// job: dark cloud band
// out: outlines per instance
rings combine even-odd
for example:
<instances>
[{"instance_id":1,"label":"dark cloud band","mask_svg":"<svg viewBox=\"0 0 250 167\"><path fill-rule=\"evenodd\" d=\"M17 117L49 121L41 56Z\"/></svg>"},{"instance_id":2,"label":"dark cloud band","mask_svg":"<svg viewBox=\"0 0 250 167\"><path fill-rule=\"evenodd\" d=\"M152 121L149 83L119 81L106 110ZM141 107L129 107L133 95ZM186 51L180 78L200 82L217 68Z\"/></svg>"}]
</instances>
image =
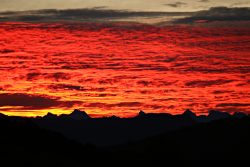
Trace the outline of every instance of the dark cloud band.
<instances>
[{"instance_id":1,"label":"dark cloud band","mask_svg":"<svg viewBox=\"0 0 250 167\"><path fill-rule=\"evenodd\" d=\"M73 105L81 103L82 102L76 101L63 101L58 98L46 96L38 95L33 95L18 93L11 94L9 93L3 93L5 94L0 94L0 107L9 106L17 106L21 107L21 109L35 110L42 109L54 108L67 107L72 107Z\"/></svg>"},{"instance_id":2,"label":"dark cloud band","mask_svg":"<svg viewBox=\"0 0 250 167\"><path fill-rule=\"evenodd\" d=\"M175 23L193 23L199 21L240 21L249 21L250 19L250 8L244 7L240 8L236 8L218 7L214 7L207 10L196 12L192 15L192 16L180 19L175 20Z\"/></svg>"},{"instance_id":3,"label":"dark cloud band","mask_svg":"<svg viewBox=\"0 0 250 167\"><path fill-rule=\"evenodd\" d=\"M134 11L118 10L111 10L99 8L86 8L84 9L71 9L59 10L55 9L41 10L28 11L14 12L4 12L0 13L0 21L35 21L33 22L42 21L85 21L89 22L102 21L106 21L116 19L126 19L136 17L151 17L179 15L185 14L181 12L138 12Z\"/></svg>"}]
</instances>

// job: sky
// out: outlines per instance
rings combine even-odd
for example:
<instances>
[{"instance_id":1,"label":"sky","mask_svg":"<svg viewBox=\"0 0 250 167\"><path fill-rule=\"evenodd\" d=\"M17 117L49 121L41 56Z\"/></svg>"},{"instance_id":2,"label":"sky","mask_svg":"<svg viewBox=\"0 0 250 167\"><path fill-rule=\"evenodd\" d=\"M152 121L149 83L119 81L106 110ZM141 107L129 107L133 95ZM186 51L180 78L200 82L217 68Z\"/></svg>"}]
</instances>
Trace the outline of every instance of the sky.
<instances>
[{"instance_id":1,"label":"sky","mask_svg":"<svg viewBox=\"0 0 250 167\"><path fill-rule=\"evenodd\" d=\"M207 9L211 7L219 6L234 7L250 7L250 3L249 0L184 0L186 1L180 0L122 0L124 1L118 0L0 0L0 11L16 11L25 10L48 9L58 9L81 8L85 8L102 7L110 9L121 10L145 11L194 11Z\"/></svg>"},{"instance_id":2,"label":"sky","mask_svg":"<svg viewBox=\"0 0 250 167\"><path fill-rule=\"evenodd\" d=\"M211 109L217 109L229 112L237 111L250 112L250 58L249 54L250 38L249 27L241 26L231 27L224 26L218 27L185 27L181 26L159 27L148 25L120 23L107 24L93 23L1 23L0 28L0 72L0 111L9 115L35 116L44 115L50 112L57 114L68 113L77 108L84 110L93 116L108 116L115 115L123 117L135 116L140 110L157 113L164 112L178 114L188 108L199 114L204 114Z\"/></svg>"},{"instance_id":3,"label":"sky","mask_svg":"<svg viewBox=\"0 0 250 167\"><path fill-rule=\"evenodd\" d=\"M128 117L135 116L141 109L146 112L159 113L165 112L175 114L181 113L188 108L199 114L206 114L210 110L215 109L231 113L231 112L239 111L250 114L250 8L237 8L238 7L249 7L247 1L202 0L176 1L159 0L151 1L147 0L115 1L76 0L72 1L56 0L44 1L28 0L1 0L0 11L16 11L42 9L54 9L54 10L11 12L0 12L0 112L8 115L29 116L42 116L50 112L56 114L70 113L77 108L85 111L93 117L112 116ZM196 11L187 13L168 13L172 11L182 12L191 11ZM164 13L156 13L151 11L164 11ZM131 11L120 11L125 8ZM149 11L147 12L132 12L134 11ZM78 10L74 8L83 8ZM204 11L197 10L207 9Z\"/></svg>"}]
</instances>

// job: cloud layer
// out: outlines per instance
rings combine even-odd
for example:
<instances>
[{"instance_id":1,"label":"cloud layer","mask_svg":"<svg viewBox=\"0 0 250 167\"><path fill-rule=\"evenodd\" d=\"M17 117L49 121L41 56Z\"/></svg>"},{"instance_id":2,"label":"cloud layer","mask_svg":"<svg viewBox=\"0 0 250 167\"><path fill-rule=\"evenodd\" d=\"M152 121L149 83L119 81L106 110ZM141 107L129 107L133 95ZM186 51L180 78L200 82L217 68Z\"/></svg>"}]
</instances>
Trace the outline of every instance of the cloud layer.
<instances>
[{"instance_id":1,"label":"cloud layer","mask_svg":"<svg viewBox=\"0 0 250 167\"><path fill-rule=\"evenodd\" d=\"M196 12L192 15L192 16L180 19L178 19L174 22L179 23L192 23L201 21L205 21L209 22L214 21L249 21L250 19L250 8L248 7L237 8L219 7L214 7L207 10Z\"/></svg>"},{"instance_id":2,"label":"cloud layer","mask_svg":"<svg viewBox=\"0 0 250 167\"><path fill-rule=\"evenodd\" d=\"M113 10L98 8L86 8L84 9L66 9L62 10L56 9L36 10L32 11L7 12L1 12L0 15L0 21L19 21L34 22L63 21L73 21L92 22L96 22L117 21L123 20L130 21L138 21L142 19L159 19L159 17L166 18L171 17L171 18L190 15L190 13L186 12L143 12L123 10Z\"/></svg>"},{"instance_id":3,"label":"cloud layer","mask_svg":"<svg viewBox=\"0 0 250 167\"><path fill-rule=\"evenodd\" d=\"M106 24L98 23L1 23L0 28L0 85L0 112L8 111L8 114L19 115L25 115L29 114L38 115L46 114L47 110L52 110L56 113L69 111L75 108L83 109L94 115L104 115L133 116L141 109L147 112L162 112L179 113L188 108L200 113L205 112L209 109L221 109L229 112L233 110L249 112L250 86L250 60L249 55L250 37L249 28L244 26L230 27L218 27L180 26L158 27L149 25L118 23ZM42 114L37 110L43 110Z\"/></svg>"},{"instance_id":4,"label":"cloud layer","mask_svg":"<svg viewBox=\"0 0 250 167\"><path fill-rule=\"evenodd\" d=\"M74 9L58 10L54 9L40 10L31 11L11 12L4 12L0 13L0 21L5 22L9 21L26 22L58 22L62 21L73 22L75 21L80 22L108 22L121 21L147 23L159 23L165 21L175 23L190 23L203 22L226 21L250 21L250 8L244 7L239 8L217 7L213 7L208 10L204 10L195 12L138 12L123 10L112 10L99 8L83 9ZM174 2L176 3L165 4L165 6L170 6L174 8L178 8L187 5L183 2Z\"/></svg>"}]
</instances>

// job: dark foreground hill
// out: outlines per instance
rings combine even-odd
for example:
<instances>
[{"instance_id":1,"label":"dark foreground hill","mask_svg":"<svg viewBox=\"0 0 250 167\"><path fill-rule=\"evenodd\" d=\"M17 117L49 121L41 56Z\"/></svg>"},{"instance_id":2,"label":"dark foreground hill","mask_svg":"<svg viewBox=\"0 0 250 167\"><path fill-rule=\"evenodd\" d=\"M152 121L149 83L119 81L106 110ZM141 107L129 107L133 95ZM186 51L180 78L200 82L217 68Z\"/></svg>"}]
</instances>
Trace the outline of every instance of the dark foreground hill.
<instances>
[{"instance_id":1,"label":"dark foreground hill","mask_svg":"<svg viewBox=\"0 0 250 167\"><path fill-rule=\"evenodd\" d=\"M183 114L178 116L140 113L138 117L129 119L109 118L93 120L85 116L83 120L79 120L78 117L69 118L64 115L63 118L54 117L33 119L27 118L0 116L0 132L1 136L0 141L0 166L84 166L132 166L137 165L148 166L170 166L187 165L197 166L236 165L240 166L249 163L250 137L250 118L244 115L238 114L231 116L216 112L211 113L209 117L196 117L191 111L187 111ZM97 134L105 139L107 128L114 128L109 133L117 131L120 136L123 127L124 138L129 135L132 140L123 140L123 143L103 146L96 146L89 141L90 144L84 144L82 140L74 141L56 131L50 130L41 126L41 122L47 122L48 120L58 125L58 122L67 124L73 123L79 134L82 129L77 126L86 126L93 130L101 130L99 131L92 131L93 134ZM175 128L165 128L164 121L168 121L173 121L167 125L175 125ZM145 124L149 124L155 128L148 130L151 131L158 130L157 133L146 133L146 129L151 126ZM130 124L140 126L135 128L136 130L130 133L127 131L133 129ZM100 124L106 128L101 128L95 124ZM138 135L139 129L145 132ZM160 127L162 127L163 131L159 131ZM180 122L185 121L185 125ZM79 121L85 123L79 124ZM181 126L177 125L179 121ZM90 130L84 132L90 133ZM110 125L106 125L110 121ZM94 125L98 127L93 128Z\"/></svg>"},{"instance_id":2,"label":"dark foreground hill","mask_svg":"<svg viewBox=\"0 0 250 167\"><path fill-rule=\"evenodd\" d=\"M90 157L92 149L89 150L88 146L85 146L73 141L66 138L62 135L58 133L46 130L40 128L34 123L30 119L24 118L0 116L0 166L48 166L52 165L67 166L77 166L78 162L78 157L80 161L82 156Z\"/></svg>"}]
</instances>

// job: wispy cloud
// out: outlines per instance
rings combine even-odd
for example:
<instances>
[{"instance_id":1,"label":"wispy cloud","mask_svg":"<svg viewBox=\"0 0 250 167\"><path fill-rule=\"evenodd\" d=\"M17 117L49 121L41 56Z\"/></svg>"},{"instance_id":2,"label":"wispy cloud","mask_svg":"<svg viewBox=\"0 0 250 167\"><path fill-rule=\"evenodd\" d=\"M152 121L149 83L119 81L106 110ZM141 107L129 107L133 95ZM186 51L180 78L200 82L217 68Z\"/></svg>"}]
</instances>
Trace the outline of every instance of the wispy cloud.
<instances>
[{"instance_id":1,"label":"wispy cloud","mask_svg":"<svg viewBox=\"0 0 250 167\"><path fill-rule=\"evenodd\" d=\"M233 82L233 80L229 80L219 79L217 80L195 80L187 82L185 85L189 87L204 87L216 85L222 85Z\"/></svg>"},{"instance_id":2,"label":"wispy cloud","mask_svg":"<svg viewBox=\"0 0 250 167\"><path fill-rule=\"evenodd\" d=\"M250 105L250 103L221 103L216 106L218 107L249 107Z\"/></svg>"},{"instance_id":3,"label":"wispy cloud","mask_svg":"<svg viewBox=\"0 0 250 167\"><path fill-rule=\"evenodd\" d=\"M184 6L186 6L188 4L184 2L176 2L174 3L165 4L163 5L169 6L174 8L178 8Z\"/></svg>"},{"instance_id":4,"label":"wispy cloud","mask_svg":"<svg viewBox=\"0 0 250 167\"><path fill-rule=\"evenodd\" d=\"M199 0L198 2L206 3L210 2L210 0Z\"/></svg>"}]
</instances>

